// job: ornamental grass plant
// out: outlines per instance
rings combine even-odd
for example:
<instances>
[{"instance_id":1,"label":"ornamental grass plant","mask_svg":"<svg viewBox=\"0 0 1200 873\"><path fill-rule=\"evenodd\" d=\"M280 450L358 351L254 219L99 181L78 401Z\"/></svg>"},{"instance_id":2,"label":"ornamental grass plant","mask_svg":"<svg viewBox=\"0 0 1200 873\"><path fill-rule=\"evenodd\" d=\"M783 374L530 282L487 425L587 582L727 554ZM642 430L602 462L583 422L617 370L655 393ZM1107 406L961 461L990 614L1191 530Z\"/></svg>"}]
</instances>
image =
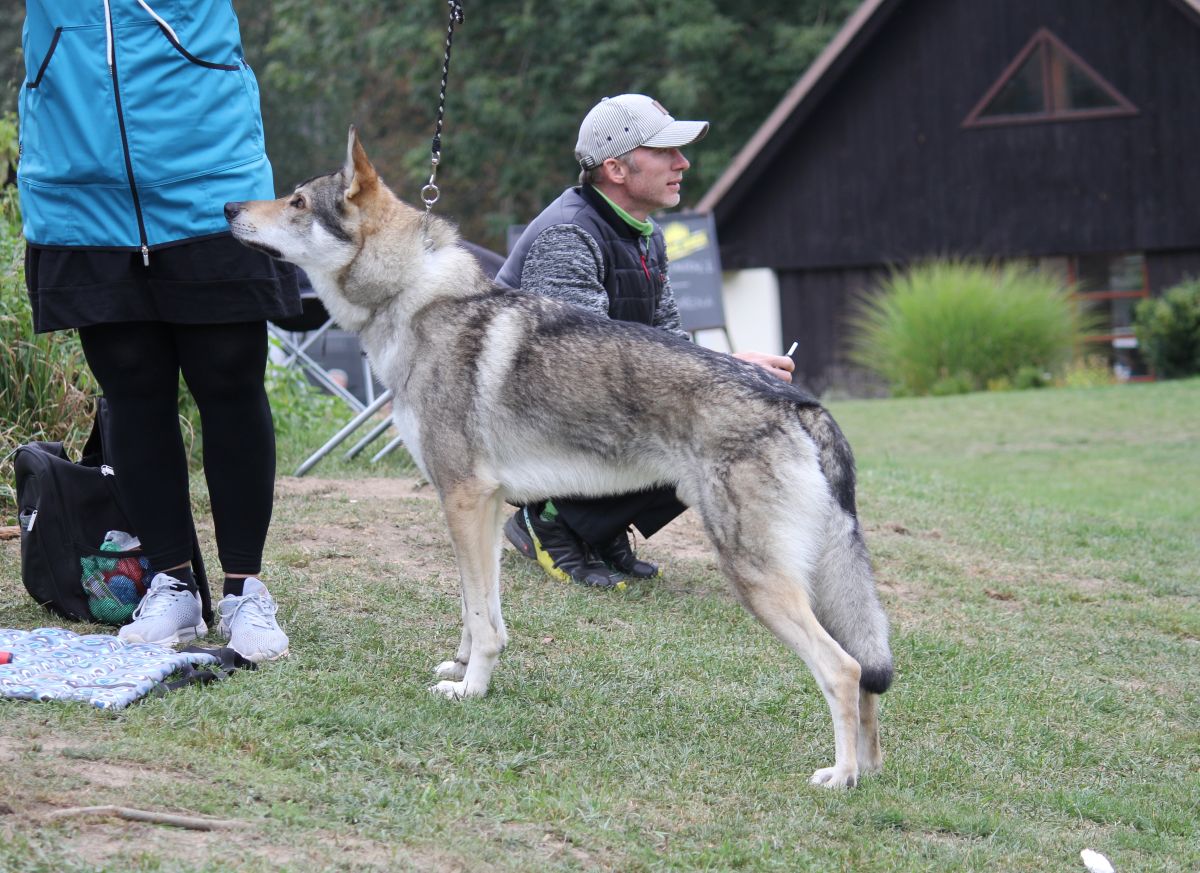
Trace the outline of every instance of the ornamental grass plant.
<instances>
[{"instance_id":1,"label":"ornamental grass plant","mask_svg":"<svg viewBox=\"0 0 1200 873\"><path fill-rule=\"evenodd\" d=\"M1070 360L1087 326L1067 288L1052 275L1027 267L944 260L924 263L892 274L877 293L863 301L852 320L851 361L883 377L897 396L958 394L992 388L1037 387L1051 383Z\"/></svg>"}]
</instances>

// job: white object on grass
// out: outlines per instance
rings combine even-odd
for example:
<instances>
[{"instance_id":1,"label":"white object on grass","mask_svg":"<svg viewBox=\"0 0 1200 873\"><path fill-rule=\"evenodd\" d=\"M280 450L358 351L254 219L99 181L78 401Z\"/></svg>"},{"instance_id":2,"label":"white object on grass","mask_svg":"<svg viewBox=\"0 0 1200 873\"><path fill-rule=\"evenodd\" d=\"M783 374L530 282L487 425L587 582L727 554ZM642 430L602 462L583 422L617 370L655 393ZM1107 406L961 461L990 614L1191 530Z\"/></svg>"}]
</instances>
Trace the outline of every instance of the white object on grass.
<instances>
[{"instance_id":1,"label":"white object on grass","mask_svg":"<svg viewBox=\"0 0 1200 873\"><path fill-rule=\"evenodd\" d=\"M1082 860L1089 873L1115 873L1115 869L1109 860L1102 854L1089 849L1082 849L1080 855Z\"/></svg>"}]
</instances>

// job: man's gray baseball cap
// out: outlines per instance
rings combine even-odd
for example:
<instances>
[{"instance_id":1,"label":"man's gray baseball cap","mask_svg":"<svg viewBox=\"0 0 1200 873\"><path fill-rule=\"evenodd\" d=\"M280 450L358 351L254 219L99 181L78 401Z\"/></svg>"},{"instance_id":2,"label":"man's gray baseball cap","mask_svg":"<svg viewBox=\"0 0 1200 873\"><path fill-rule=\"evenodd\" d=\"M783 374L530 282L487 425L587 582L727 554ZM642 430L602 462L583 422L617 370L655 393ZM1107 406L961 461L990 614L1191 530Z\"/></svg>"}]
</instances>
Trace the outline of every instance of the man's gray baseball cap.
<instances>
[{"instance_id":1,"label":"man's gray baseball cap","mask_svg":"<svg viewBox=\"0 0 1200 873\"><path fill-rule=\"evenodd\" d=\"M575 152L576 159L585 170L595 168L609 158L617 157L641 146L664 148L687 146L703 138L710 128L707 121L676 121L660 103L648 96L639 94L624 94L602 100L588 112L581 125Z\"/></svg>"}]
</instances>

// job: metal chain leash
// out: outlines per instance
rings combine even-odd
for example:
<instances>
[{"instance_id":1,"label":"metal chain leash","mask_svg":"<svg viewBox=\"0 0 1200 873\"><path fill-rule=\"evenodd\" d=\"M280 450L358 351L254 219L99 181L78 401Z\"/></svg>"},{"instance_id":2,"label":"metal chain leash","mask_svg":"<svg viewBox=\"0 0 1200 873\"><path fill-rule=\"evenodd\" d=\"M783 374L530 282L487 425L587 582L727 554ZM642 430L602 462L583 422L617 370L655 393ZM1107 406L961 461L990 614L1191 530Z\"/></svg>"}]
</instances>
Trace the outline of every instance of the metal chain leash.
<instances>
[{"instance_id":1,"label":"metal chain leash","mask_svg":"<svg viewBox=\"0 0 1200 873\"><path fill-rule=\"evenodd\" d=\"M421 197L428 213L439 198L440 192L436 182L436 176L441 157L441 143L452 42L455 25L463 22L464 14L462 0L447 0L450 9L445 44L445 49L435 130L431 147L431 172L428 183L421 189Z\"/></svg>"}]
</instances>

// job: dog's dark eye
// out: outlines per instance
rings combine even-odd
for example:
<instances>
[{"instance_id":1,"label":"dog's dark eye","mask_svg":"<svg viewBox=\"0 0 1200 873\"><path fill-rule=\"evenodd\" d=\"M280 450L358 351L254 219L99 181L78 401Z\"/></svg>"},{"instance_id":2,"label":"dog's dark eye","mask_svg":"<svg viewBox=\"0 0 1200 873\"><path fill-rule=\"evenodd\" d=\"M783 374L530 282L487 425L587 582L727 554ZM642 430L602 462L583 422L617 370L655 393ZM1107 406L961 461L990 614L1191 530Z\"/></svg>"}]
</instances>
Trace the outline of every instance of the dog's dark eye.
<instances>
[{"instance_id":1,"label":"dog's dark eye","mask_svg":"<svg viewBox=\"0 0 1200 873\"><path fill-rule=\"evenodd\" d=\"M288 204L295 208L300 209L306 208L307 204L306 200L302 194L296 194Z\"/></svg>"}]
</instances>

